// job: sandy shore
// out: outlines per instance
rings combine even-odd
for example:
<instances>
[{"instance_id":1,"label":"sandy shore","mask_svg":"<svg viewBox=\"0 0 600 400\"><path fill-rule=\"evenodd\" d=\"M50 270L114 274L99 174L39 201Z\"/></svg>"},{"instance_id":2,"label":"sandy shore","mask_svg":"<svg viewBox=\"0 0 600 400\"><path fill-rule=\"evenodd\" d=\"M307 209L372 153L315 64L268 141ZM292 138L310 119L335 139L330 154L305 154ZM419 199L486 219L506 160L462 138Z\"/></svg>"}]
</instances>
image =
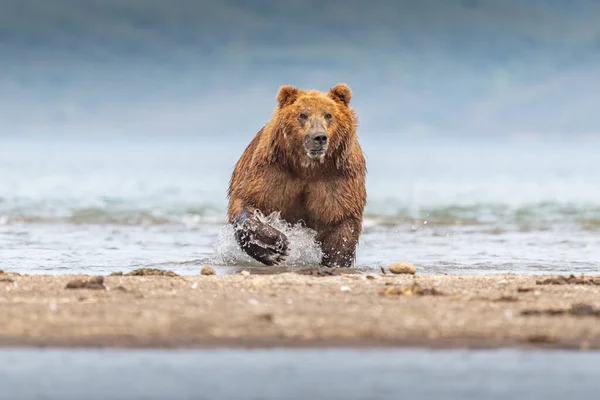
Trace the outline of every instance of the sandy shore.
<instances>
[{"instance_id":1,"label":"sandy shore","mask_svg":"<svg viewBox=\"0 0 600 400\"><path fill-rule=\"evenodd\" d=\"M89 276L70 275L54 276L21 275L0 272L0 346L111 346L115 347L256 346L414 346L437 347L539 347L600 349L600 278L587 277L543 283L548 276L490 275L481 276L435 275L362 275L314 276L292 273L274 275L150 276L107 276L89 288L65 288L74 279L90 280Z\"/></svg>"}]
</instances>

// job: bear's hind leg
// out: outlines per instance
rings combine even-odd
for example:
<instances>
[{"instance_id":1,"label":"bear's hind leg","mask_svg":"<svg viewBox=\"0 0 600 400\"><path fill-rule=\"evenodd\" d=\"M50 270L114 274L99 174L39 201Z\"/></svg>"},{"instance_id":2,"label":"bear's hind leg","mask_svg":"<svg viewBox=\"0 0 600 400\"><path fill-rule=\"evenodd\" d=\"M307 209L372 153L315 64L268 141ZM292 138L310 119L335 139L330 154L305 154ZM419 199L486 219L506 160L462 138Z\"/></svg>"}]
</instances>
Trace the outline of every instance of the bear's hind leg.
<instances>
[{"instance_id":1,"label":"bear's hind leg","mask_svg":"<svg viewBox=\"0 0 600 400\"><path fill-rule=\"evenodd\" d=\"M261 221L248 210L244 209L236 214L232 221L236 240L241 249L251 257L256 260L268 266L276 265L284 261L288 254L289 250L289 242L287 238L283 233L269 225Z\"/></svg>"}]
</instances>

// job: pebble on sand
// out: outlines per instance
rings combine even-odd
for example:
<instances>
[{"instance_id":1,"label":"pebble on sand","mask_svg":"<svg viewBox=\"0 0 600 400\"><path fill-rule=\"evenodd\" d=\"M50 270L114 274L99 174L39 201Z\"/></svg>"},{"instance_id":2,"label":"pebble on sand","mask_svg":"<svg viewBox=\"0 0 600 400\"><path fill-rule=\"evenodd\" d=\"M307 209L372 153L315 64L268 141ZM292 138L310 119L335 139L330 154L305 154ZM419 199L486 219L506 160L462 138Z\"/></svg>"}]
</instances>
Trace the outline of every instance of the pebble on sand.
<instances>
[{"instance_id":1,"label":"pebble on sand","mask_svg":"<svg viewBox=\"0 0 600 400\"><path fill-rule=\"evenodd\" d=\"M216 274L214 268L211 266L204 266L201 271L201 275L214 275Z\"/></svg>"},{"instance_id":2,"label":"pebble on sand","mask_svg":"<svg viewBox=\"0 0 600 400\"><path fill-rule=\"evenodd\" d=\"M388 267L389 271L393 273L394 274L415 274L416 272L416 268L412 263L408 262L395 262Z\"/></svg>"},{"instance_id":3,"label":"pebble on sand","mask_svg":"<svg viewBox=\"0 0 600 400\"><path fill-rule=\"evenodd\" d=\"M165 270L154 268L140 268L130 272L124 275L131 276L159 276L178 277L179 275L173 271Z\"/></svg>"},{"instance_id":4,"label":"pebble on sand","mask_svg":"<svg viewBox=\"0 0 600 400\"><path fill-rule=\"evenodd\" d=\"M67 283L65 289L97 289L106 290L106 287L104 285L104 277L100 276L96 276L91 278L88 280L79 279L73 280Z\"/></svg>"}]
</instances>

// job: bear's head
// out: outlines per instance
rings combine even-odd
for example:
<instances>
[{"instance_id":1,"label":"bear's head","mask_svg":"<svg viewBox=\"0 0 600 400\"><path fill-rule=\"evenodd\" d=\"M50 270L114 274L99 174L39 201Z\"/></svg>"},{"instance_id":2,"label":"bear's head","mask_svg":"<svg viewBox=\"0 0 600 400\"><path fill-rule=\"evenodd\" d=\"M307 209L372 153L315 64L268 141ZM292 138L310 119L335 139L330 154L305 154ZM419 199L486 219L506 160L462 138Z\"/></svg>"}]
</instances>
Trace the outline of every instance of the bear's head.
<instances>
[{"instance_id":1,"label":"bear's head","mask_svg":"<svg viewBox=\"0 0 600 400\"><path fill-rule=\"evenodd\" d=\"M288 158L300 162L295 164L307 165L311 161L323 161L327 158L339 158L352 140L356 140L356 132L357 118L354 111L349 105L352 95L350 88L345 84L339 83L327 92L312 90L304 90L288 85L281 86L277 94L277 107L274 120L276 134L273 138L277 146L276 153L283 153Z\"/></svg>"}]
</instances>

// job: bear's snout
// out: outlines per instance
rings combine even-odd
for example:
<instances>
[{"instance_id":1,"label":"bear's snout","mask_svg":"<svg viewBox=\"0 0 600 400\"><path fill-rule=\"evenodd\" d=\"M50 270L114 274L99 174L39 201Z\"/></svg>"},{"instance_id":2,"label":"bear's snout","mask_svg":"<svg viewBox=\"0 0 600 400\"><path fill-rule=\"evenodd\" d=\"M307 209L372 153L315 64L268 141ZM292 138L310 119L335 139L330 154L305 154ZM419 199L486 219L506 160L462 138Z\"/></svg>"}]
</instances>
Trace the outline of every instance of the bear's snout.
<instances>
[{"instance_id":1,"label":"bear's snout","mask_svg":"<svg viewBox=\"0 0 600 400\"><path fill-rule=\"evenodd\" d=\"M328 138L326 133L324 132L318 132L310 135L312 142L315 146L319 146L322 147L327 144Z\"/></svg>"},{"instance_id":2,"label":"bear's snout","mask_svg":"<svg viewBox=\"0 0 600 400\"><path fill-rule=\"evenodd\" d=\"M323 159L328 146L328 136L326 132L320 130L318 131L310 132L305 135L304 146L308 156L312 159Z\"/></svg>"}]
</instances>

